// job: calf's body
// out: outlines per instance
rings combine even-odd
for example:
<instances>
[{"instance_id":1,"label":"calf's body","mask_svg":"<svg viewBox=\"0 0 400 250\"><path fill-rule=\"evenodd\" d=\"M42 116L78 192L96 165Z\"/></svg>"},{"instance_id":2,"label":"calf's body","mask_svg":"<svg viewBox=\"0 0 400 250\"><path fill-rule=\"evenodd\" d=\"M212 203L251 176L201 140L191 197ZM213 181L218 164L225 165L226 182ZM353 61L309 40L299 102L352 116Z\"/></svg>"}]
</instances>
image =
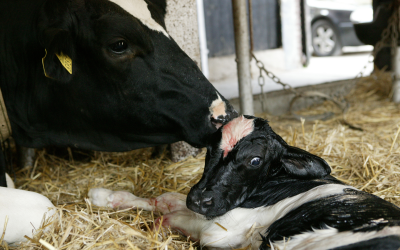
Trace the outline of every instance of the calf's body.
<instances>
[{"instance_id":1,"label":"calf's body","mask_svg":"<svg viewBox=\"0 0 400 250\"><path fill-rule=\"evenodd\" d=\"M362 249L378 249L397 250L400 246L400 208L378 197L342 183L330 175L330 167L323 159L300 149L287 145L280 136L274 133L265 120L248 116L236 118L226 125L215 135L213 144L208 148L204 173L202 179L193 187L188 196L179 200L186 200L187 207L182 206L170 212L166 210L161 211L167 219L164 225L172 227L200 242L204 246L223 249L242 248L251 245L251 249L300 249L317 250L332 249L339 250ZM125 202L113 203L114 198L111 193L102 198L107 202L97 205L107 205L116 208ZM140 204L127 198L128 206L149 209ZM92 200L101 199L93 194L99 191L91 190L90 195ZM174 195L169 203L175 203ZM158 210L155 206L149 210Z\"/></svg>"}]
</instances>

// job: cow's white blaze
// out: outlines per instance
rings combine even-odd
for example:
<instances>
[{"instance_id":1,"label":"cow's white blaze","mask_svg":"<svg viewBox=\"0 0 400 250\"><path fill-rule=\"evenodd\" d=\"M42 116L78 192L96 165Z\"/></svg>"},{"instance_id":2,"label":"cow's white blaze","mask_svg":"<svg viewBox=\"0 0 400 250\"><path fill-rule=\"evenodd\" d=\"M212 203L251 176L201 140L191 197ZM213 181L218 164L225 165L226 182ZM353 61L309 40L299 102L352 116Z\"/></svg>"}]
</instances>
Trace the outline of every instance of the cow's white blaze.
<instances>
[{"instance_id":1,"label":"cow's white blaze","mask_svg":"<svg viewBox=\"0 0 400 250\"><path fill-rule=\"evenodd\" d=\"M394 227L386 227L379 231L362 232L354 233L350 231L338 232L336 228L327 227L327 229L315 230L311 232L306 232L292 237L286 241L273 242L273 249L298 250L324 250L331 249L373 239L383 237L395 235L400 236L400 227L396 226Z\"/></svg>"},{"instance_id":2,"label":"cow's white blaze","mask_svg":"<svg viewBox=\"0 0 400 250\"><path fill-rule=\"evenodd\" d=\"M138 19L145 25L149 28L156 31L161 32L166 36L169 37L169 36L165 29L153 19L145 1L143 0L111 0L109 1L113 2L118 5L133 16Z\"/></svg>"},{"instance_id":3,"label":"cow's white blaze","mask_svg":"<svg viewBox=\"0 0 400 250\"><path fill-rule=\"evenodd\" d=\"M226 157L228 153L232 150L239 140L250 134L254 129L253 119L248 119L243 116L241 116L234 119L227 124L222 128L222 138L221 142L220 147L224 152L224 157Z\"/></svg>"}]
</instances>

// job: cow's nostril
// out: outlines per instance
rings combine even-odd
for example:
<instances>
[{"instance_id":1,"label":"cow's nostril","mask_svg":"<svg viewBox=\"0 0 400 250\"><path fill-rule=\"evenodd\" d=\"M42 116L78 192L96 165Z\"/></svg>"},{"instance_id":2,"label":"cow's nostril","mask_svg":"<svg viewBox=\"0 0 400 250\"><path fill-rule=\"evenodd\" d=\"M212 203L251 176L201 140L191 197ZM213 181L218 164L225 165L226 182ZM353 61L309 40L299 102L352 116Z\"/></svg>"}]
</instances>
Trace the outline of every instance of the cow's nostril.
<instances>
[{"instance_id":1,"label":"cow's nostril","mask_svg":"<svg viewBox=\"0 0 400 250\"><path fill-rule=\"evenodd\" d=\"M211 122L214 126L217 130L218 129L223 125L224 125L225 122L223 118L219 117L217 118L211 117Z\"/></svg>"}]
</instances>

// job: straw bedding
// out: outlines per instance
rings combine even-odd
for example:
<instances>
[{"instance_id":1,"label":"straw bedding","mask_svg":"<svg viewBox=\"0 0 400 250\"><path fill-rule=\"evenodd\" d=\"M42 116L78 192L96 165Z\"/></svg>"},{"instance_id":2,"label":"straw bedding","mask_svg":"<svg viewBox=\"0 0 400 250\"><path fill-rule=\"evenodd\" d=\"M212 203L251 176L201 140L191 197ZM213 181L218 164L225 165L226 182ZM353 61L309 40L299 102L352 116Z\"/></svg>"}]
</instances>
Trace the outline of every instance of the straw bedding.
<instances>
[{"instance_id":1,"label":"straw bedding","mask_svg":"<svg viewBox=\"0 0 400 250\"><path fill-rule=\"evenodd\" d=\"M174 191L186 194L201 176L204 163L205 150L198 156L175 164L170 160L166 152L156 159L150 159L151 149L142 149L124 153L104 153L96 152L87 161L78 161L71 156L66 160L48 153L44 150L38 150L34 168L17 171L17 186L22 189L38 192L48 197L57 206L57 217L52 221L44 222L44 227L37 230L36 236L19 246L7 246L4 242L0 242L5 249L159 249L194 249L200 247L181 235L166 229L156 233L151 230L153 222L159 215L151 212L132 210L117 211L91 206L86 199L88 190L95 187L101 187L117 190L126 190L143 197L154 197L166 192ZM379 196L400 206L400 187L399 182L400 166L400 105L389 102L391 79L384 73L361 79L354 90L347 98L351 106L344 116L347 122L362 129L362 131L352 129L342 123L342 116L338 110L335 118L328 121L298 121L269 116L265 114L258 115L269 120L272 128L290 144L302 148L322 157L332 166L334 176L346 183ZM305 114L313 114L335 109L335 106L328 102L299 112Z\"/></svg>"}]
</instances>

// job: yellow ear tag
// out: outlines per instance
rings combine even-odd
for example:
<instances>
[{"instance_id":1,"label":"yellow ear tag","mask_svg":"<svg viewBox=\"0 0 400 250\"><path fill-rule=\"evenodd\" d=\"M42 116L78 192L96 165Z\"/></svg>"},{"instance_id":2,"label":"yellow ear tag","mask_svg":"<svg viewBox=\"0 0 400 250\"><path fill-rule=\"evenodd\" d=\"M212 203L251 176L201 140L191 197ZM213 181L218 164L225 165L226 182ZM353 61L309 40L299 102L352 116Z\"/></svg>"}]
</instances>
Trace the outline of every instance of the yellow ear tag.
<instances>
[{"instance_id":1,"label":"yellow ear tag","mask_svg":"<svg viewBox=\"0 0 400 250\"><path fill-rule=\"evenodd\" d=\"M47 75L44 64L44 61L47 55L47 51L45 48L45 55L42 59L42 63L44 74L46 77L51 78L49 75Z\"/></svg>"},{"instance_id":2,"label":"yellow ear tag","mask_svg":"<svg viewBox=\"0 0 400 250\"><path fill-rule=\"evenodd\" d=\"M72 60L69 56L65 55L61 52L60 54L56 54L56 55L60 61L61 63L67 71L71 74L72 74Z\"/></svg>"}]
</instances>

